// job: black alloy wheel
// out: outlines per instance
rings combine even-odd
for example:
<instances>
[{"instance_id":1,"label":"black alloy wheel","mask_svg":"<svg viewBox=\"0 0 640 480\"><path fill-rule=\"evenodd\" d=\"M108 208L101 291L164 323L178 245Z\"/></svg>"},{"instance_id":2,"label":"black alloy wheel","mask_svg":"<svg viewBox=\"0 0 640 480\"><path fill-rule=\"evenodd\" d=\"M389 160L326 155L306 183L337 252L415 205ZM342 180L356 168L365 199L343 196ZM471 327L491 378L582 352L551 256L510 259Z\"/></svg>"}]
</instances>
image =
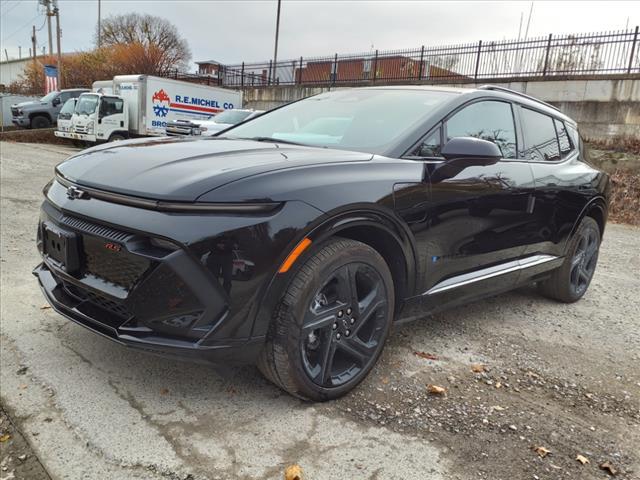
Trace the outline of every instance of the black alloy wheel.
<instances>
[{"instance_id":1,"label":"black alloy wheel","mask_svg":"<svg viewBox=\"0 0 640 480\"><path fill-rule=\"evenodd\" d=\"M570 303L579 300L586 292L591 282L596 268L601 240L600 227L592 217L584 217L570 241L564 263L552 273L550 278L538 283L538 288L543 295L563 302Z\"/></svg>"},{"instance_id":2,"label":"black alloy wheel","mask_svg":"<svg viewBox=\"0 0 640 480\"><path fill-rule=\"evenodd\" d=\"M301 353L305 372L313 382L322 387L335 387L343 385L358 376L373 361L385 331L388 303L382 277L377 271L367 264L353 262L342 266L333 272L312 298L303 322L301 342Z\"/></svg>"},{"instance_id":3,"label":"black alloy wheel","mask_svg":"<svg viewBox=\"0 0 640 480\"><path fill-rule=\"evenodd\" d=\"M364 379L376 362L387 338L394 314L394 295L393 280L387 264L378 252L366 244L348 239L332 238L308 253L300 263L274 312L274 316L258 366L265 376L286 391L300 398L321 401L336 398L348 392Z\"/></svg>"}]
</instances>

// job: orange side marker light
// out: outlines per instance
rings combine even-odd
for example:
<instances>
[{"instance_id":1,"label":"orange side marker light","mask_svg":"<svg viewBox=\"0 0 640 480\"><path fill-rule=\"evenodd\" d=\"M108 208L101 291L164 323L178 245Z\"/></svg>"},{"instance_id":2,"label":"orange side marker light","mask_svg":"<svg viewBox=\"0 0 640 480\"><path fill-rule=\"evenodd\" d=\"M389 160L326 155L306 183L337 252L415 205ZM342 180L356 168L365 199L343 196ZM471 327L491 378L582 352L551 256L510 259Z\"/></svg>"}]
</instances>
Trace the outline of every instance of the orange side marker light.
<instances>
[{"instance_id":1,"label":"orange side marker light","mask_svg":"<svg viewBox=\"0 0 640 480\"><path fill-rule=\"evenodd\" d=\"M298 244L290 253L282 264L278 272L281 273L286 273L295 262L300 255L305 251L312 242L309 238L305 238L298 243Z\"/></svg>"}]
</instances>

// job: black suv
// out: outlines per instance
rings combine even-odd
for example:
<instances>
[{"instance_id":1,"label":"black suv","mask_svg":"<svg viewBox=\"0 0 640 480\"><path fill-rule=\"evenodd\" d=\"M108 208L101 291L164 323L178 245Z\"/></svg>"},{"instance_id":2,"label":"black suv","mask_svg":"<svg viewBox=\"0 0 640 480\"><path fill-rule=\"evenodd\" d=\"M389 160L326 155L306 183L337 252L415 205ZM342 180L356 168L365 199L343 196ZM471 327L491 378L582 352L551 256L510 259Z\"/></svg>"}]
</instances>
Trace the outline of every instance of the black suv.
<instances>
[{"instance_id":1,"label":"black suv","mask_svg":"<svg viewBox=\"0 0 640 480\"><path fill-rule=\"evenodd\" d=\"M44 260L35 270L47 299L59 313L103 336L137 349L224 364L255 362L269 379L293 395L314 400L334 399L356 386L374 365L395 320L432 312L536 282L542 294L567 303L582 298L593 276L607 217L609 177L588 164L575 122L551 106L519 93L492 86L475 89L394 86L342 90L318 95L285 106L208 139L140 139L99 146L78 153L57 167L55 177L45 188L37 241Z\"/></svg>"}]
</instances>

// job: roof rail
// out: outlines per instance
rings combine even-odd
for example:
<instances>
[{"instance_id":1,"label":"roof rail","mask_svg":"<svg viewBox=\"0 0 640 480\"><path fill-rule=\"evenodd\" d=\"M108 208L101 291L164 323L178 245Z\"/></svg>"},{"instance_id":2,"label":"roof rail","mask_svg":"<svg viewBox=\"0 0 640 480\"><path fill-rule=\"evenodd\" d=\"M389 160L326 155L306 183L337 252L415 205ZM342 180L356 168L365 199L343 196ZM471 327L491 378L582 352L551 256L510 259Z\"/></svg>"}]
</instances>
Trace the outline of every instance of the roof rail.
<instances>
[{"instance_id":1,"label":"roof rail","mask_svg":"<svg viewBox=\"0 0 640 480\"><path fill-rule=\"evenodd\" d=\"M513 94L519 96L526 98L533 101L537 102L554 109L560 112L560 109L555 106L543 101L531 96L518 91L514 90L504 87L492 85L483 85L477 88L483 90L491 90L500 91Z\"/></svg>"}]
</instances>

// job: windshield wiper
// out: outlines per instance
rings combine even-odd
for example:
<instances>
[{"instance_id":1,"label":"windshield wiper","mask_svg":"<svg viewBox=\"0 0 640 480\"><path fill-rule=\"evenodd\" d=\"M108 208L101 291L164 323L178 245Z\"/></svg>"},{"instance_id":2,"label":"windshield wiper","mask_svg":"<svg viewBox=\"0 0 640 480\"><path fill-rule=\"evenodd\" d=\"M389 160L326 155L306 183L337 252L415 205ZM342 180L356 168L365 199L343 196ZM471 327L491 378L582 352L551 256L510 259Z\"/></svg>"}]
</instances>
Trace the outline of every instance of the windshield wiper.
<instances>
[{"instance_id":1,"label":"windshield wiper","mask_svg":"<svg viewBox=\"0 0 640 480\"><path fill-rule=\"evenodd\" d=\"M237 139L257 141L259 142L278 143L288 144L295 145L304 145L304 144L287 140L283 140L271 137L261 136L255 137L236 137Z\"/></svg>"}]
</instances>

